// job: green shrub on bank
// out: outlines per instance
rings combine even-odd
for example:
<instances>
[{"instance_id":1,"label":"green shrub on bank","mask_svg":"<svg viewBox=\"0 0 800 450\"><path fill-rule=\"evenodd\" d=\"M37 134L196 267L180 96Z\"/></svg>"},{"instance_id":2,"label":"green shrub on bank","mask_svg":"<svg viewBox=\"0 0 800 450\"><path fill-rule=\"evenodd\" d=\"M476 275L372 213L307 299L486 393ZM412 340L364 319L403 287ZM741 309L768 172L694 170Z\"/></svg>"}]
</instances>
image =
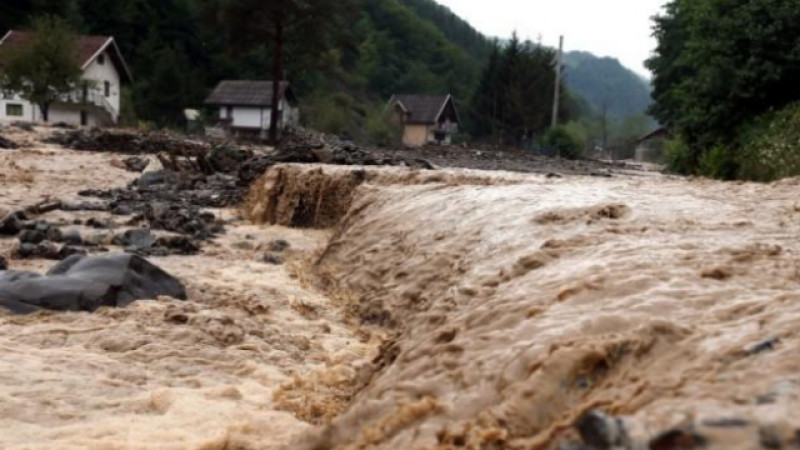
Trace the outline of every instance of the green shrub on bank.
<instances>
[{"instance_id":1,"label":"green shrub on bank","mask_svg":"<svg viewBox=\"0 0 800 450\"><path fill-rule=\"evenodd\" d=\"M694 164L690 147L681 138L677 137L667 141L665 145L665 162L667 170L672 173L684 175L692 175L694 172Z\"/></svg>"},{"instance_id":2,"label":"green shrub on bank","mask_svg":"<svg viewBox=\"0 0 800 450\"><path fill-rule=\"evenodd\" d=\"M732 180L736 179L739 172L739 165L735 158L735 151L726 146L718 145L709 151L703 154L699 161L697 174L704 177L725 180Z\"/></svg>"},{"instance_id":3,"label":"green shrub on bank","mask_svg":"<svg viewBox=\"0 0 800 450\"><path fill-rule=\"evenodd\" d=\"M763 115L741 133L739 157L739 178L755 181L772 181L788 177L800 176L800 103L795 103L779 111Z\"/></svg>"},{"instance_id":4,"label":"green shrub on bank","mask_svg":"<svg viewBox=\"0 0 800 450\"><path fill-rule=\"evenodd\" d=\"M391 147L399 145L401 142L403 130L398 118L393 113L392 108L376 108L367 118L365 126L365 131L370 144L382 147Z\"/></svg>"},{"instance_id":5,"label":"green shrub on bank","mask_svg":"<svg viewBox=\"0 0 800 450\"><path fill-rule=\"evenodd\" d=\"M737 141L730 145L719 144L700 154L699 158L694 158L692 149L680 139L671 140L667 144L666 157L668 170L675 173L690 175L696 175L725 180L739 179L753 181L768 182L788 177L800 176L800 102L778 111L765 114L741 129Z\"/></svg>"},{"instance_id":6,"label":"green shrub on bank","mask_svg":"<svg viewBox=\"0 0 800 450\"><path fill-rule=\"evenodd\" d=\"M322 132L355 139L360 138L361 120L363 120L363 111L357 101L345 93L338 92L330 94L320 93L311 97L301 105L301 119L305 125Z\"/></svg>"},{"instance_id":7,"label":"green shrub on bank","mask_svg":"<svg viewBox=\"0 0 800 450\"><path fill-rule=\"evenodd\" d=\"M548 148L555 150L560 157L568 159L578 159L583 156L582 145L579 139L564 126L560 126L549 130L544 136L542 140L542 145Z\"/></svg>"}]
</instances>

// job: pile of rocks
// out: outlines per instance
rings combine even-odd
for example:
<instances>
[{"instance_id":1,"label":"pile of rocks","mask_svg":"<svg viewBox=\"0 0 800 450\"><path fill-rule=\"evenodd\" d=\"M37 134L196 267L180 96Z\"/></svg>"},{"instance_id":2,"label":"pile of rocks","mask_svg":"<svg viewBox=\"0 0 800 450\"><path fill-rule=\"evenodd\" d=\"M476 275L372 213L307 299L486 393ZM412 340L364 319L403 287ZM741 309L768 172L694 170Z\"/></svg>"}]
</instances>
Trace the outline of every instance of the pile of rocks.
<instances>
[{"instance_id":1,"label":"pile of rocks","mask_svg":"<svg viewBox=\"0 0 800 450\"><path fill-rule=\"evenodd\" d=\"M55 134L46 141L76 150L103 152L115 152L133 154L156 154L162 152L178 155L193 156L205 154L210 148L207 143L183 138L166 131L152 132L144 132L132 130L121 130L99 129L88 129L72 130Z\"/></svg>"}]
</instances>

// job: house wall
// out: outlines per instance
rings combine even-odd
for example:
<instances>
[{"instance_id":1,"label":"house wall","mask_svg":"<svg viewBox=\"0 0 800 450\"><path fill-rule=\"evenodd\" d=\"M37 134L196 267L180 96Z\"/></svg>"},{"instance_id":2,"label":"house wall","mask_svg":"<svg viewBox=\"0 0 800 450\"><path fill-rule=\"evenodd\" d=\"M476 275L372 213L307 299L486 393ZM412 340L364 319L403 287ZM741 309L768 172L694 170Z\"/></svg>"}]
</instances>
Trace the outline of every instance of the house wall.
<instances>
[{"instance_id":1,"label":"house wall","mask_svg":"<svg viewBox=\"0 0 800 450\"><path fill-rule=\"evenodd\" d=\"M433 144L438 143L436 136L436 131L440 128L446 131L445 138L441 141L442 145L451 145L452 141L452 135L458 131L458 124L449 120L450 119L445 119L436 126L432 126L428 127L428 139L427 143Z\"/></svg>"},{"instance_id":2,"label":"house wall","mask_svg":"<svg viewBox=\"0 0 800 450\"><path fill-rule=\"evenodd\" d=\"M258 129L262 128L262 118L264 113L263 108L255 107L243 107L237 106L232 109L231 125L236 128L253 128Z\"/></svg>"},{"instance_id":3,"label":"house wall","mask_svg":"<svg viewBox=\"0 0 800 450\"><path fill-rule=\"evenodd\" d=\"M430 133L430 127L426 125L420 125L406 124L404 128L403 139L403 144L409 146L424 146L428 141Z\"/></svg>"},{"instance_id":4,"label":"house wall","mask_svg":"<svg viewBox=\"0 0 800 450\"><path fill-rule=\"evenodd\" d=\"M250 107L236 106L232 107L231 117L228 117L228 107L222 106L219 111L219 115L220 119L232 119L230 126L234 128L243 128L269 130L270 126L271 112L271 107ZM297 124L299 117L299 112L297 108L287 105L283 100L279 106L281 112L279 128L284 129L288 125L293 125Z\"/></svg>"},{"instance_id":5,"label":"house wall","mask_svg":"<svg viewBox=\"0 0 800 450\"><path fill-rule=\"evenodd\" d=\"M110 81L110 95L105 98L114 111L113 116L114 123L118 121L121 102L121 77L114 64L110 54L107 51L103 53L105 62L99 65L99 58L95 58L84 71L83 79L94 81L93 91L98 95L104 95L104 81Z\"/></svg>"},{"instance_id":6,"label":"house wall","mask_svg":"<svg viewBox=\"0 0 800 450\"><path fill-rule=\"evenodd\" d=\"M53 124L58 123L65 123L76 126L81 126L81 112L82 108L78 105L58 104L51 106L49 113L49 123ZM86 108L87 122L85 126L93 127L102 126L106 119L101 118L98 114L97 110L93 108Z\"/></svg>"},{"instance_id":7,"label":"house wall","mask_svg":"<svg viewBox=\"0 0 800 450\"><path fill-rule=\"evenodd\" d=\"M30 122L36 121L38 116L39 111L37 107L15 95L10 98L7 98L0 94L0 123L6 124L19 121ZM17 105L23 105L23 116L8 116L6 113L8 104Z\"/></svg>"},{"instance_id":8,"label":"house wall","mask_svg":"<svg viewBox=\"0 0 800 450\"><path fill-rule=\"evenodd\" d=\"M639 162L644 162L660 164L664 162L664 154L666 146L666 138L657 137L640 142L636 148L635 153L635 160Z\"/></svg>"}]
</instances>

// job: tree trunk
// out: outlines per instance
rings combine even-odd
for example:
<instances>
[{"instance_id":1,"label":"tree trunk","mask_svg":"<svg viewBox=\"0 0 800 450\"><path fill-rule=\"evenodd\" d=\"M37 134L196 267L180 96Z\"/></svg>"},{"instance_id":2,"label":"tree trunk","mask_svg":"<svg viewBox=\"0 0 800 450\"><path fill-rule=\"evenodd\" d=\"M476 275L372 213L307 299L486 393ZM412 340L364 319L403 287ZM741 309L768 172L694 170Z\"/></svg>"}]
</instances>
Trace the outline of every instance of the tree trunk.
<instances>
[{"instance_id":1,"label":"tree trunk","mask_svg":"<svg viewBox=\"0 0 800 450\"><path fill-rule=\"evenodd\" d=\"M275 49L273 69L273 91L270 120L270 126L269 135L270 141L274 144L278 143L279 106L280 102L280 86L283 79L282 57L283 37L283 19L280 15L275 18L275 40L274 38Z\"/></svg>"},{"instance_id":2,"label":"tree trunk","mask_svg":"<svg viewBox=\"0 0 800 450\"><path fill-rule=\"evenodd\" d=\"M41 103L40 105L39 103L40 110L42 114L42 119L46 124L49 120L49 108L50 104L48 103Z\"/></svg>"}]
</instances>

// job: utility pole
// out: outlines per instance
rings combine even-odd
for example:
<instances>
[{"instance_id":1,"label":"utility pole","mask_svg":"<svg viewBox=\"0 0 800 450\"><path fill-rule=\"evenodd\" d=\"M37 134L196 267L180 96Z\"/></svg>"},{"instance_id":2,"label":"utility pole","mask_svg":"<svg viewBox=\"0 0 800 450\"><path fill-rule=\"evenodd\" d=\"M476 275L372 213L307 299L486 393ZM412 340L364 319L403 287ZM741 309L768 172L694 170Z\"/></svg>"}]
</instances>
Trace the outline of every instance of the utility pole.
<instances>
[{"instance_id":1,"label":"utility pole","mask_svg":"<svg viewBox=\"0 0 800 450\"><path fill-rule=\"evenodd\" d=\"M555 94L552 117L552 128L556 128L558 125L558 116L560 104L561 77L563 53L564 36L560 36L558 54L556 63Z\"/></svg>"}]
</instances>

